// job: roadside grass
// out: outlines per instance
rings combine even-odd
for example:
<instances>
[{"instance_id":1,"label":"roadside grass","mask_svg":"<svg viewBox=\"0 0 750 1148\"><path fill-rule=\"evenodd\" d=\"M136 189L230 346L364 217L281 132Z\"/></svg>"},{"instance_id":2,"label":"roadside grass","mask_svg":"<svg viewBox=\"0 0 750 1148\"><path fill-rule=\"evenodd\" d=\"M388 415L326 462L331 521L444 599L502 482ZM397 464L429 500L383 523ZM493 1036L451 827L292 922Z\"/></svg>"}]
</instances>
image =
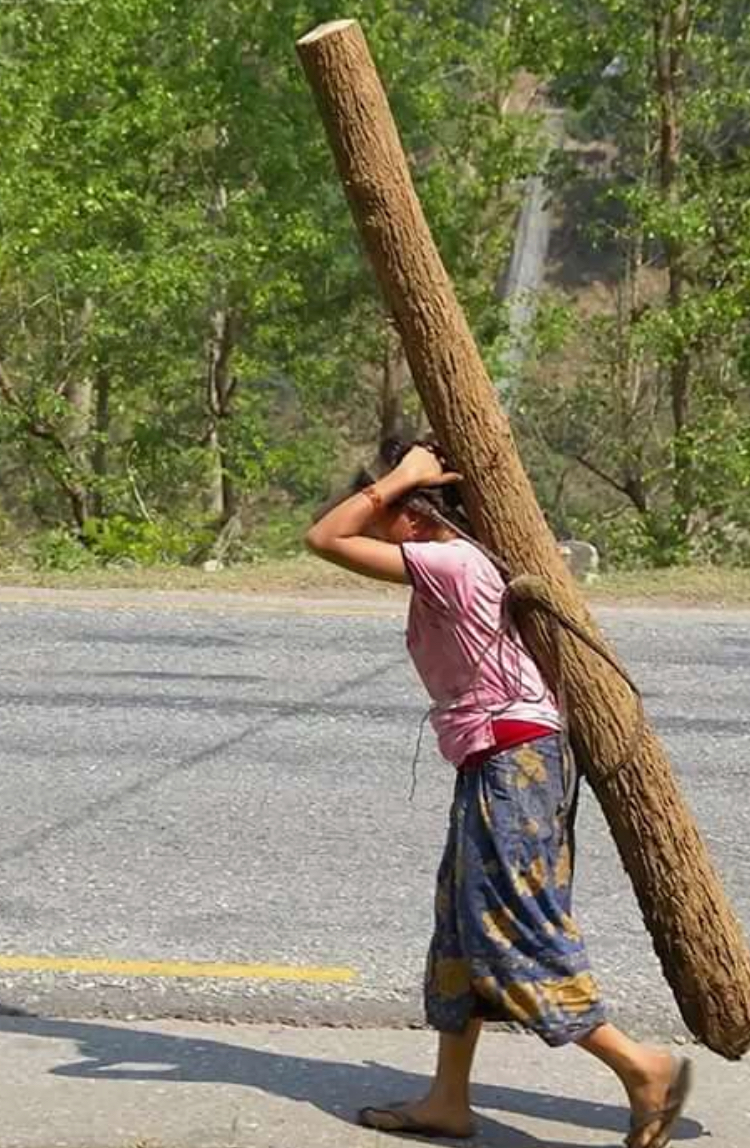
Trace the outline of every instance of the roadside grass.
<instances>
[{"instance_id":1,"label":"roadside grass","mask_svg":"<svg viewBox=\"0 0 750 1148\"><path fill-rule=\"evenodd\" d=\"M608 572L602 575L596 583L585 588L586 597L593 602L627 604L733 607L750 607L750 569L714 567L676 567L657 570Z\"/></svg>"},{"instance_id":2,"label":"roadside grass","mask_svg":"<svg viewBox=\"0 0 750 1148\"><path fill-rule=\"evenodd\" d=\"M291 558L263 561L209 572L197 567L163 566L159 567L109 566L72 572L39 570L23 566L0 568L0 586L16 586L74 590L97 589L127 589L163 591L203 590L224 593L311 595L343 592L349 595L366 596L372 592L374 583L309 555ZM401 587L380 583L376 588L378 593L401 593Z\"/></svg>"},{"instance_id":3,"label":"roadside grass","mask_svg":"<svg viewBox=\"0 0 750 1148\"><path fill-rule=\"evenodd\" d=\"M202 590L224 593L313 596L339 596L400 595L402 588L382 583L376 585L307 554L294 558L266 561L208 573L199 568L169 567L142 568L113 566L69 573L37 570L25 567L0 569L0 585L76 590L97 589L128 589L164 591ZM700 606L750 606L750 569L701 567L604 573L595 584L582 588L586 597L593 602L607 603Z\"/></svg>"}]
</instances>

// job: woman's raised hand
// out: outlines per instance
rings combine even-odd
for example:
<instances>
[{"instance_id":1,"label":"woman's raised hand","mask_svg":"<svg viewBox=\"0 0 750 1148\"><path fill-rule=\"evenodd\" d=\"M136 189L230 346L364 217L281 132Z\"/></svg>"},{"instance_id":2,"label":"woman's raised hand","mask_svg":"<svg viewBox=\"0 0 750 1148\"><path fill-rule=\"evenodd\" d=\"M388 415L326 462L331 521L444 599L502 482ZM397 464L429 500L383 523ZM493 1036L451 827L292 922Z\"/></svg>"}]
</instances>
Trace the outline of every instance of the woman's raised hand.
<instances>
[{"instance_id":1,"label":"woman's raised hand","mask_svg":"<svg viewBox=\"0 0 750 1148\"><path fill-rule=\"evenodd\" d=\"M445 470L439 455L436 451L418 445L411 448L394 470L405 479L412 487L433 487L451 484L462 480L462 475L456 472Z\"/></svg>"}]
</instances>

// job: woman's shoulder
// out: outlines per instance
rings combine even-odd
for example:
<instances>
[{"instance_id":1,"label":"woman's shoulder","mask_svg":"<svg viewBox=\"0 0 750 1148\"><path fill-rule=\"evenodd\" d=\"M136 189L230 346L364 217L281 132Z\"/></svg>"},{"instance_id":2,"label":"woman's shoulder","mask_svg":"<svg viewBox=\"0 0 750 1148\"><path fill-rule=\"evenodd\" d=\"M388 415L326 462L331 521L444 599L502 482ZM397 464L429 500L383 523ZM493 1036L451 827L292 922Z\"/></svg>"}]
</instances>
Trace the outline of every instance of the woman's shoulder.
<instances>
[{"instance_id":1,"label":"woman's shoulder","mask_svg":"<svg viewBox=\"0 0 750 1148\"><path fill-rule=\"evenodd\" d=\"M448 540L436 540L407 542L402 545L402 549L408 554L417 558L433 567L439 567L447 570L477 566L489 561L481 551L470 541L460 538L455 538Z\"/></svg>"},{"instance_id":2,"label":"woman's shoulder","mask_svg":"<svg viewBox=\"0 0 750 1148\"><path fill-rule=\"evenodd\" d=\"M481 547L468 539L458 538L446 543L441 544L452 548L452 560L457 561L479 572L484 572L493 577L501 577L497 566Z\"/></svg>"},{"instance_id":3,"label":"woman's shoulder","mask_svg":"<svg viewBox=\"0 0 750 1148\"><path fill-rule=\"evenodd\" d=\"M418 591L427 592L437 604L458 603L469 606L473 600L475 592L501 592L504 584L501 576L495 565L478 547L468 540L458 538L447 541L430 541L405 543L402 548L413 585Z\"/></svg>"}]
</instances>

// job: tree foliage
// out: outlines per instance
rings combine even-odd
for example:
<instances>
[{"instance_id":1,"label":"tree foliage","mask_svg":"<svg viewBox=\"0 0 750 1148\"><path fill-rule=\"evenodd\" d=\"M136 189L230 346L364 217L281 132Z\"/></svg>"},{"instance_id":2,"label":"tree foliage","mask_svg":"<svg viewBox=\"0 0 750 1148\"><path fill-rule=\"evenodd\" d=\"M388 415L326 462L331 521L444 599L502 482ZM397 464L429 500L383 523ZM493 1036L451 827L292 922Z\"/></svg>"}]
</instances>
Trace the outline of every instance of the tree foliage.
<instances>
[{"instance_id":1,"label":"tree foliage","mask_svg":"<svg viewBox=\"0 0 750 1148\"><path fill-rule=\"evenodd\" d=\"M36 547L40 562L197 560L215 547L254 554L268 514L295 522L296 510L326 496L333 482L388 429L419 426L422 418L401 352L357 244L319 120L294 56L294 38L331 14L318 0L65 0L28 0L0 6L0 517L9 533L47 531ZM651 561L745 555L750 452L748 289L748 20L741 6L709 0L602 0L485 3L481 0L361 0L347 12L361 18L387 86L430 223L490 365L502 358L505 330L495 286L511 245L522 178L537 169L543 152L534 113L511 98L521 75L567 111L568 143L549 168L550 192L580 251L591 250L598 295L561 279L539 314L536 353L517 405L519 434L542 497L558 530L586 529L613 552ZM594 174L579 162L588 147L609 157Z\"/></svg>"},{"instance_id":2,"label":"tree foliage","mask_svg":"<svg viewBox=\"0 0 750 1148\"><path fill-rule=\"evenodd\" d=\"M561 62L555 92L571 108L570 131L580 139L610 142L612 161L599 173L587 239L599 248L610 299L592 317L574 297L571 336L527 390L527 413L533 423L542 407L554 410L542 447L558 459L557 513L565 518L565 485L571 491L583 471L590 477L589 530L635 559L665 563L726 555L745 561L750 544L746 494L750 478L746 468L750 410L747 403L750 269L747 224L749 180L750 106L747 77L750 24L740 6L683 0L628 4L610 0L578 9L584 24L574 46L576 69ZM560 165L558 186L582 190L591 176Z\"/></svg>"},{"instance_id":3,"label":"tree foliage","mask_svg":"<svg viewBox=\"0 0 750 1148\"><path fill-rule=\"evenodd\" d=\"M252 526L252 509L271 488L282 486L291 498L319 496L330 480L330 461L351 439L372 439L376 420L375 384L388 329L354 238L314 108L295 61L294 38L324 14L322 4L148 0L42 2L0 6L3 83L0 92L0 405L4 505L14 515L48 524L71 523L89 543L105 529L92 524L116 515L142 522L147 531L161 515L224 525L239 514ZM447 1L422 8L390 2L364 6L370 40L383 68L428 210L475 320L496 338L499 322L487 287L508 238L511 200L505 189L533 145L527 124L496 114L513 68L498 25L466 18L462 4Z\"/></svg>"}]
</instances>

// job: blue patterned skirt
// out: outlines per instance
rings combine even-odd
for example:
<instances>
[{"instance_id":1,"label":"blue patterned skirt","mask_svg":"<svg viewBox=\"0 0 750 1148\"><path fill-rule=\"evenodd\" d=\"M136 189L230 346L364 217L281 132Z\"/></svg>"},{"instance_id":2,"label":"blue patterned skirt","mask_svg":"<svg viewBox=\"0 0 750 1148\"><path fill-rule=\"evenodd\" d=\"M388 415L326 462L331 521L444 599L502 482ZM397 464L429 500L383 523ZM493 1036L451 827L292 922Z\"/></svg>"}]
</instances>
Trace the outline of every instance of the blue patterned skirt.
<instances>
[{"instance_id":1,"label":"blue patterned skirt","mask_svg":"<svg viewBox=\"0 0 750 1148\"><path fill-rule=\"evenodd\" d=\"M472 1016L524 1025L553 1047L577 1040L604 1022L605 1014L580 933L572 917L573 825L577 788L574 765L561 737L553 734L497 754L482 765L458 773L447 844L438 875L435 911L436 923L427 966L425 993L427 1021L441 1032L462 1032Z\"/></svg>"}]
</instances>

